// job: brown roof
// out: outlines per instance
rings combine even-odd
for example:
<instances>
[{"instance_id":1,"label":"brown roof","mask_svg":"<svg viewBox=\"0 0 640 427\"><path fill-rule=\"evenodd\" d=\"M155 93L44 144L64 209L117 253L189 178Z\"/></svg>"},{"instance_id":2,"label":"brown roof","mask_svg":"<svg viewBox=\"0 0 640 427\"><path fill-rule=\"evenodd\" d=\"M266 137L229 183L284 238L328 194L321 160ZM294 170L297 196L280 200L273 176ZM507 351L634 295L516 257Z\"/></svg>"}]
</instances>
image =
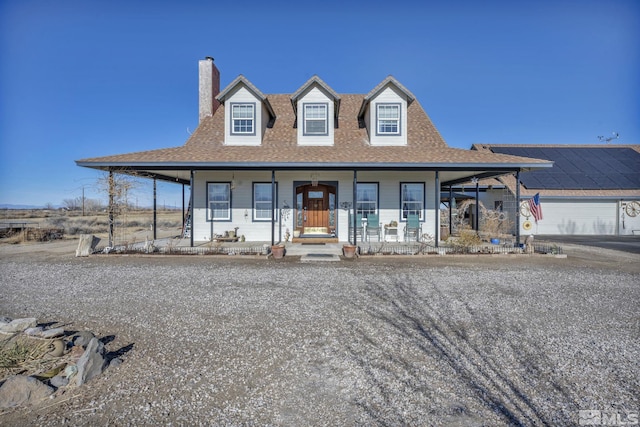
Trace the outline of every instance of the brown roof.
<instances>
[{"instance_id":1,"label":"brown roof","mask_svg":"<svg viewBox=\"0 0 640 427\"><path fill-rule=\"evenodd\" d=\"M295 118L289 94L267 95L277 118L272 128L266 129L262 144L258 146L224 146L224 106L220 106L213 116L205 118L183 146L163 149L78 160L78 164L91 167L101 165L150 165L168 164L177 165L240 166L252 167L294 164L322 167L358 165L371 167L381 164L388 167L396 166L469 167L503 166L516 167L549 167L550 161L492 153L487 150L478 151L449 148L419 103L415 101L409 106L407 116L408 128L407 132L408 142L407 146L371 146L368 141L367 130L359 126L358 113L365 95L340 95L341 103L338 126L335 130L333 146L301 146L297 144L297 130L294 126Z\"/></svg>"}]
</instances>

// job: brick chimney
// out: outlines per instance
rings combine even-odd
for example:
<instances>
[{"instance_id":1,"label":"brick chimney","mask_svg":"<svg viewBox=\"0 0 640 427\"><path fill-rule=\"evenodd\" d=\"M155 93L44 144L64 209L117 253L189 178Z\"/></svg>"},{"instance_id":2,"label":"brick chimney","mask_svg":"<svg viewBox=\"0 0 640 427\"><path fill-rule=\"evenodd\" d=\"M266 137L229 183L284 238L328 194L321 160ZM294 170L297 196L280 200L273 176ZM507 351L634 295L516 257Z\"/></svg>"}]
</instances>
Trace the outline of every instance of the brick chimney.
<instances>
[{"instance_id":1,"label":"brick chimney","mask_svg":"<svg viewBox=\"0 0 640 427\"><path fill-rule=\"evenodd\" d=\"M213 62L215 60L211 57L205 57L205 59L199 61L199 124L206 116L212 116L220 104L215 98L220 93L220 73L219 71Z\"/></svg>"}]
</instances>

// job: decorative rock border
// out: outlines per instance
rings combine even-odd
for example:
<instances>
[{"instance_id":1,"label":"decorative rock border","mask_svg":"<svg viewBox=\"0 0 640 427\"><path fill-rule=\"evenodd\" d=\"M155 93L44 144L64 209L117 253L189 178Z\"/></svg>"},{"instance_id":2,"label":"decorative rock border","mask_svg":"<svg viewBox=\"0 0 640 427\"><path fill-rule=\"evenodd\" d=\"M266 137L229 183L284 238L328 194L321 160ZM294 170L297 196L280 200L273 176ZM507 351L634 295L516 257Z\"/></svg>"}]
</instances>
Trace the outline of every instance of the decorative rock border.
<instances>
[{"instance_id":1,"label":"decorative rock border","mask_svg":"<svg viewBox=\"0 0 640 427\"><path fill-rule=\"evenodd\" d=\"M36 318L27 318L11 319L7 317L0 317L0 351L9 353L27 342L33 341L34 347L40 346L39 351L31 351L29 355L37 358L30 360L31 369L20 369L19 374L11 375L16 368L7 367L0 371L0 410L12 408L36 403L67 387L80 386L102 374L107 367L120 365L123 361L118 357L113 357L105 351L104 343L90 331L67 332L62 328L49 328L38 326Z\"/></svg>"}]
</instances>

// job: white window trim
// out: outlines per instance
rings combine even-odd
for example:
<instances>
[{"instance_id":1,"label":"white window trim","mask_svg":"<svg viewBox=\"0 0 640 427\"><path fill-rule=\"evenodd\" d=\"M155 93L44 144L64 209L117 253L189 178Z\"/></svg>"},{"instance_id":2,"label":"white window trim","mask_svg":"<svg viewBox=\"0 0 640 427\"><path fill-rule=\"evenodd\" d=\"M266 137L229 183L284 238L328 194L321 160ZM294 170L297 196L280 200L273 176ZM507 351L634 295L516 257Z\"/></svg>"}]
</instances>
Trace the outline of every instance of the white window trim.
<instances>
[{"instance_id":1,"label":"white window trim","mask_svg":"<svg viewBox=\"0 0 640 427\"><path fill-rule=\"evenodd\" d=\"M402 134L401 124L402 122L402 105L399 103L376 103L376 135L381 136L397 136ZM384 118L386 119L380 119L379 114L381 107L388 107L390 106L397 107L398 117L394 119ZM395 121L397 124L397 131L393 132L382 132L380 127L380 123L382 120L389 121Z\"/></svg>"},{"instance_id":2,"label":"white window trim","mask_svg":"<svg viewBox=\"0 0 640 427\"><path fill-rule=\"evenodd\" d=\"M324 136L328 135L329 123L329 107L327 103L303 103L303 135L316 136ZM320 106L324 107L324 118L307 118L307 107L316 107ZM320 121L324 122L324 128L323 132L307 132L307 121Z\"/></svg>"},{"instance_id":3,"label":"white window trim","mask_svg":"<svg viewBox=\"0 0 640 427\"><path fill-rule=\"evenodd\" d=\"M231 117L230 124L231 128L230 131L231 135L256 135L256 104L248 102L238 102L236 103L231 103ZM251 107L252 114L252 118L234 118L234 108L240 106L247 106ZM252 129L249 131L235 131L235 124L236 120L250 120Z\"/></svg>"},{"instance_id":4,"label":"white window trim","mask_svg":"<svg viewBox=\"0 0 640 427\"><path fill-rule=\"evenodd\" d=\"M362 218L365 219L369 213L377 214L379 209L379 182L357 182L356 191L356 198L357 196L356 205L356 214L362 214ZM362 200L358 199L359 195L358 186L362 185L375 185L375 200ZM373 211L367 211L367 215L362 211L358 207L360 203L371 203L372 201L375 205Z\"/></svg>"},{"instance_id":5,"label":"white window trim","mask_svg":"<svg viewBox=\"0 0 640 427\"><path fill-rule=\"evenodd\" d=\"M207 217L209 221L217 222L220 221L231 221L231 182L207 182ZM228 197L226 201L222 201L210 200L210 185L225 185L227 194ZM215 203L226 203L228 206L226 210L227 211L227 215L223 217L214 217L214 210L211 205Z\"/></svg>"},{"instance_id":6,"label":"white window trim","mask_svg":"<svg viewBox=\"0 0 640 427\"><path fill-rule=\"evenodd\" d=\"M425 199L425 182L400 182L400 222L406 222L407 218L404 207L405 203L404 194L404 185L410 185L421 186L422 190L422 200L420 201L421 205L419 210L419 217L420 221L424 221ZM410 203L417 203L414 201L410 201Z\"/></svg>"},{"instance_id":7,"label":"white window trim","mask_svg":"<svg viewBox=\"0 0 640 427\"><path fill-rule=\"evenodd\" d=\"M256 202L257 204L256 197L256 185L268 185L271 190L271 182L253 182L252 191L253 211L252 216L252 220L255 222L260 222L271 221L273 213L271 212L273 204L273 194L271 195L272 199L269 202L269 210L270 214L268 218L258 218L257 213ZM276 202L275 206L277 206L277 194L278 192L277 187L278 183L275 183ZM257 203L265 203L267 202L261 201Z\"/></svg>"}]
</instances>

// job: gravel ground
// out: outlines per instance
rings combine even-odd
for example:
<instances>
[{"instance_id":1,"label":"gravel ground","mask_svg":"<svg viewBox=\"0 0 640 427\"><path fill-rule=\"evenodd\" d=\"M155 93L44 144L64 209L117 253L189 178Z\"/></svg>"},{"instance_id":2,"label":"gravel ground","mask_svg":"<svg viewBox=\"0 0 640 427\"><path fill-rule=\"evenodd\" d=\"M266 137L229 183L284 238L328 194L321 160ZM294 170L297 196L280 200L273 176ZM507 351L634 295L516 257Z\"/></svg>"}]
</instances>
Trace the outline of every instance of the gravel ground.
<instances>
[{"instance_id":1,"label":"gravel ground","mask_svg":"<svg viewBox=\"0 0 640 427\"><path fill-rule=\"evenodd\" d=\"M33 317L73 330L87 329L108 340L107 350L121 352L124 362L88 383L32 408L12 410L0 414L0 425L346 425L438 425L457 426L490 425L578 425L578 410L597 409L629 414L640 410L640 315L640 260L637 255L565 246L566 259L537 256L465 256L375 257L331 263L301 263L292 256L279 261L250 257L96 256L75 259L73 246L40 246L25 251L17 247L0 247L0 316Z\"/></svg>"}]
</instances>

